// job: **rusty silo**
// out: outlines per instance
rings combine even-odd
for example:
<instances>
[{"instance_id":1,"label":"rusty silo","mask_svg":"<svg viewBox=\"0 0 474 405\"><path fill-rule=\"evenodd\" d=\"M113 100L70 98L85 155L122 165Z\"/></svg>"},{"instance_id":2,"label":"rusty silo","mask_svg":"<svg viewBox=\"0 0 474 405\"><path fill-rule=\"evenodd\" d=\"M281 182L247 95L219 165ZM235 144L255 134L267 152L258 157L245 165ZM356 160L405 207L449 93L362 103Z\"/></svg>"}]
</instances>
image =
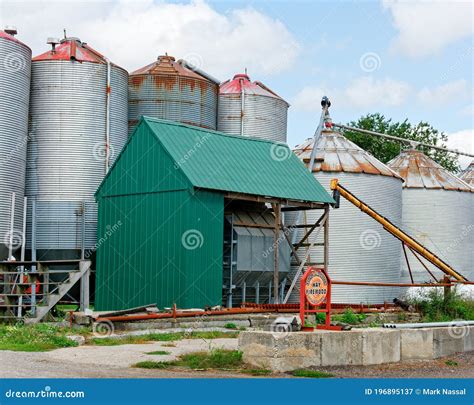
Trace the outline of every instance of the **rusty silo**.
<instances>
[{"instance_id":1,"label":"rusty silo","mask_svg":"<svg viewBox=\"0 0 474 405\"><path fill-rule=\"evenodd\" d=\"M403 229L463 275L471 280L474 276L473 262L474 230L474 208L473 191L469 185L445 169L420 151L414 150L406 150L387 164L405 180L403 187ZM409 261L415 283L434 280L413 255L408 251ZM402 282L410 282L409 272L406 263L402 260ZM433 274L439 279L443 277L443 273L429 265Z\"/></svg>"},{"instance_id":2,"label":"rusty silo","mask_svg":"<svg viewBox=\"0 0 474 405\"><path fill-rule=\"evenodd\" d=\"M219 81L198 69L194 69L182 60L176 61L173 56L164 55L158 57L157 61L131 73L129 79L129 132L133 131L141 116L146 116L180 122L209 129L216 129L217 121L217 97Z\"/></svg>"},{"instance_id":3,"label":"rusty silo","mask_svg":"<svg viewBox=\"0 0 474 405\"><path fill-rule=\"evenodd\" d=\"M218 119L218 130L227 134L255 137L281 142L287 142L287 116L289 104L274 92L259 81L252 82L247 74L236 74L233 79L222 83L219 90Z\"/></svg>"},{"instance_id":4,"label":"rusty silo","mask_svg":"<svg viewBox=\"0 0 474 405\"><path fill-rule=\"evenodd\" d=\"M28 247L38 250L38 258L75 258L79 249L93 249L96 242L97 211L94 199L94 193L114 159L119 154L127 139L127 115L128 73L79 39L70 37L59 40L51 38L47 41L52 49L32 59L32 75L26 192L29 199L29 205L34 203L36 210L30 209L28 219ZM33 231L36 239L33 247L31 242Z\"/></svg>"},{"instance_id":5,"label":"rusty silo","mask_svg":"<svg viewBox=\"0 0 474 405\"><path fill-rule=\"evenodd\" d=\"M14 37L16 29L7 27L4 31L0 31L0 163L0 260L7 259L10 242L14 250L20 246L22 240L23 206L23 201L25 189L26 150L28 127L28 116L31 70L31 49ZM13 234L11 230L11 221L12 193L15 193L15 208L13 217L14 221Z\"/></svg>"},{"instance_id":6,"label":"rusty silo","mask_svg":"<svg viewBox=\"0 0 474 405\"><path fill-rule=\"evenodd\" d=\"M400 283L400 263L401 243L385 231L381 225L363 213L349 202L341 198L340 208L332 210L329 217L329 274L334 280ZM401 224L402 202L402 179L393 171L377 159L331 128L331 122L327 120L325 129L323 130L316 146L317 150L313 170L315 178L330 192L330 180L337 178L341 184L370 206L397 225ZM390 302L400 293L397 287L375 287L334 285L333 290L333 301L337 303L358 304L380 304L386 301ZM295 154L308 166L313 148L313 138L294 148ZM321 213L309 211L301 215L300 224L314 224ZM310 262L317 263L322 262L322 249L316 247L310 256ZM290 297L289 302L298 302L299 292L296 287ZM292 279L298 266L292 266ZM303 233L300 229L297 240L301 239Z\"/></svg>"}]
</instances>

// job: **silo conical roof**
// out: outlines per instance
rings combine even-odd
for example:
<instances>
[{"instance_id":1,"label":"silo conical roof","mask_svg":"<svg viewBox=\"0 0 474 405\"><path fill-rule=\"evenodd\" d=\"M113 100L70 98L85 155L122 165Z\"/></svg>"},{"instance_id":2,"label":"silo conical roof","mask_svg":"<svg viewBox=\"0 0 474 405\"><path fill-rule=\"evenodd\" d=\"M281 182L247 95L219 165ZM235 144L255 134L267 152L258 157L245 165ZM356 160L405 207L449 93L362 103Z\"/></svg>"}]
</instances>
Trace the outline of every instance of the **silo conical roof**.
<instances>
[{"instance_id":1,"label":"silo conical roof","mask_svg":"<svg viewBox=\"0 0 474 405\"><path fill-rule=\"evenodd\" d=\"M472 192L471 187L465 182L451 173L422 152L414 149L410 149L402 152L388 163L389 167L394 170L405 180L404 184L404 188L414 188L439 189Z\"/></svg>"},{"instance_id":2,"label":"silo conical roof","mask_svg":"<svg viewBox=\"0 0 474 405\"><path fill-rule=\"evenodd\" d=\"M362 173L386 176L399 178L399 175L372 155L355 144L339 133L331 129L327 129L322 131L321 135L316 144L317 151L313 168L313 172L337 172ZM293 150L296 155L308 165L313 148L313 139L309 138L303 143L296 146Z\"/></svg>"},{"instance_id":3,"label":"silo conical roof","mask_svg":"<svg viewBox=\"0 0 474 405\"><path fill-rule=\"evenodd\" d=\"M249 94L254 95L265 96L279 99L284 101L288 104L285 100L269 88L259 81L252 82L247 74L235 74L232 80L228 80L224 82L220 85L219 94L239 94L243 92L248 95Z\"/></svg>"},{"instance_id":4,"label":"silo conical roof","mask_svg":"<svg viewBox=\"0 0 474 405\"><path fill-rule=\"evenodd\" d=\"M184 66L180 63L172 56L162 55L157 58L157 60L137 70L133 71L130 75L144 75L149 74L154 75L170 75L183 76L201 80L206 79L196 72Z\"/></svg>"},{"instance_id":5,"label":"silo conical roof","mask_svg":"<svg viewBox=\"0 0 474 405\"><path fill-rule=\"evenodd\" d=\"M460 177L460 178L472 187L474 187L474 159L470 164L462 173Z\"/></svg>"},{"instance_id":6,"label":"silo conical roof","mask_svg":"<svg viewBox=\"0 0 474 405\"><path fill-rule=\"evenodd\" d=\"M80 62L88 62L106 64L106 58L100 53L92 48L88 44L81 42L80 38L72 37L61 39L54 49L55 50L50 50L39 55L33 58L34 62L38 61L53 60L72 60Z\"/></svg>"}]
</instances>

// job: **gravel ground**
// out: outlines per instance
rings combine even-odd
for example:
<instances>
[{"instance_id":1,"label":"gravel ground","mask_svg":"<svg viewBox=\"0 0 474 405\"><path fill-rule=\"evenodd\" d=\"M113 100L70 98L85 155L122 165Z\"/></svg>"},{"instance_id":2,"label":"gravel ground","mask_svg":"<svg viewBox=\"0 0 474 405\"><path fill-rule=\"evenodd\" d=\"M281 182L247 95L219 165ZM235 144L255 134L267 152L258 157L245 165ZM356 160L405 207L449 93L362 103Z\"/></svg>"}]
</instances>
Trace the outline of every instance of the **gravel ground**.
<instances>
[{"instance_id":1,"label":"gravel ground","mask_svg":"<svg viewBox=\"0 0 474 405\"><path fill-rule=\"evenodd\" d=\"M174 342L175 347L169 347L170 342L154 342L150 343L110 346L84 346L59 349L48 352L24 352L0 351L0 378L244 378L249 376L244 374L221 371L162 370L156 369L152 370L132 368L130 366L138 362L147 360L162 361L172 360L185 353L208 350L214 348L237 349L238 339L223 338L207 340L195 339L182 340ZM468 352L430 361L416 361L373 366L323 367L318 370L332 373L338 378L474 378L474 352ZM171 355L150 355L146 353L159 350L168 351ZM269 377L289 378L289 374L275 374ZM449 360L456 362L457 366L445 364Z\"/></svg>"}]
</instances>

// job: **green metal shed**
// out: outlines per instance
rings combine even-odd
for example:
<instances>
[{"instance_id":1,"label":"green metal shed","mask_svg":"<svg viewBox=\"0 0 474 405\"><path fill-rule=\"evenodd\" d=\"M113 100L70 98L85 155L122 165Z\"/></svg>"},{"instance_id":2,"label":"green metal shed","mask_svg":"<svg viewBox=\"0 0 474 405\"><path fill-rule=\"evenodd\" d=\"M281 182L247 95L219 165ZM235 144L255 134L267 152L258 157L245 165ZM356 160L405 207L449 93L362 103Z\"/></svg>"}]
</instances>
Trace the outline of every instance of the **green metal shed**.
<instances>
[{"instance_id":1,"label":"green metal shed","mask_svg":"<svg viewBox=\"0 0 474 405\"><path fill-rule=\"evenodd\" d=\"M234 200L274 203L286 206L297 205L308 209L325 207L335 202L286 145L258 139L233 136L178 123L143 117L97 191L96 198L99 205L95 305L96 310L124 309L155 302L161 307L170 307L175 303L182 308L200 308L222 304L224 212L228 203Z\"/></svg>"}]
</instances>

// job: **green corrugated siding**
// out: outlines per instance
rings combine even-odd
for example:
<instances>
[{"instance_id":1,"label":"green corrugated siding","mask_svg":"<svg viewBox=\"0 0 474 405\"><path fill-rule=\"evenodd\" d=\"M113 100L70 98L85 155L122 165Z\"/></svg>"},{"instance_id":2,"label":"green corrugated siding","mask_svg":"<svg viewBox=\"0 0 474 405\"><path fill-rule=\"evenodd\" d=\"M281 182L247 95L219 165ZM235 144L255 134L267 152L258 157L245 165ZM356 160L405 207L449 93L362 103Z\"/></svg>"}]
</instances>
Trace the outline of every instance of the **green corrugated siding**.
<instances>
[{"instance_id":1,"label":"green corrugated siding","mask_svg":"<svg viewBox=\"0 0 474 405\"><path fill-rule=\"evenodd\" d=\"M160 308L169 307L175 302L180 308L201 307L221 304L222 298L223 198L221 194L206 192L172 191L149 194L102 198L99 205L96 295L95 306L97 310L123 309L156 302ZM195 249L186 249L183 245L183 235L189 231L202 236L202 246Z\"/></svg>"},{"instance_id":2,"label":"green corrugated siding","mask_svg":"<svg viewBox=\"0 0 474 405\"><path fill-rule=\"evenodd\" d=\"M106 196L135 194L184 189L193 187L189 181L162 146L150 130L147 125L140 125L136 129L133 135L129 140L124 150L120 155L97 193L97 197Z\"/></svg>"},{"instance_id":3,"label":"green corrugated siding","mask_svg":"<svg viewBox=\"0 0 474 405\"><path fill-rule=\"evenodd\" d=\"M182 124L144 117L137 128L118 160L99 188L97 197L138 192L155 192L170 187L169 182L177 187L181 184L183 188L190 185L200 188L306 201L333 203L333 199L285 144L279 144L265 140L228 135ZM141 181L141 175L151 171L156 176L149 181ZM124 158L128 163L123 163ZM165 150L163 155L161 148ZM156 140L152 141L153 135Z\"/></svg>"},{"instance_id":4,"label":"green corrugated siding","mask_svg":"<svg viewBox=\"0 0 474 405\"><path fill-rule=\"evenodd\" d=\"M176 162L182 162L182 169L194 186L203 188L298 200L333 203L333 199L326 191L314 178L301 161L292 152L287 145L259 139L239 137L201 129L181 124L158 120L145 117L145 121Z\"/></svg>"}]
</instances>

